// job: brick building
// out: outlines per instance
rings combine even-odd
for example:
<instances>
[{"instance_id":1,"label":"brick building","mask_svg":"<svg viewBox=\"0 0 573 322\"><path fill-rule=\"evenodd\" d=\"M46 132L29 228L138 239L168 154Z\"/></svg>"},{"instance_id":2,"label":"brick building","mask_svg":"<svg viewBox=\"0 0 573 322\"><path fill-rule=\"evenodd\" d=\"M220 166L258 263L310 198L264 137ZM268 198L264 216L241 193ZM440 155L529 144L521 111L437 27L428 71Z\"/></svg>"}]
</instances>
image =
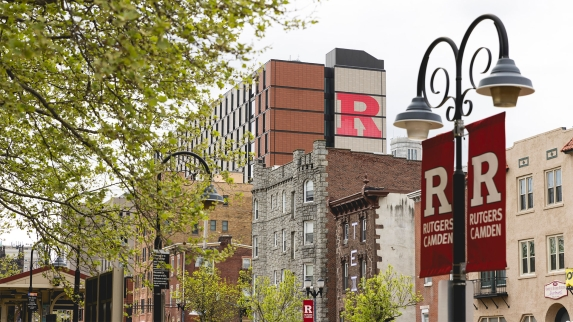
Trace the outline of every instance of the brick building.
<instances>
[{"instance_id":1,"label":"brick building","mask_svg":"<svg viewBox=\"0 0 573 322\"><path fill-rule=\"evenodd\" d=\"M171 251L181 249L174 246L186 244L202 247L217 247L221 244L228 244L232 235L234 245L240 245L237 250L240 254L239 261L244 257L250 257L251 231L251 215L252 211L251 194L252 185L244 183L237 183L229 184L223 181L216 175L213 184L219 194L225 197L225 203L217 205L214 210L210 211L208 220L202 220L194 227L190 227L189 231L165 236L169 240L165 244L165 248ZM134 247L139 248L139 254L135 260L140 264L140 268L133 275L133 280L132 287L128 293L132 293L133 302L132 313L133 321L152 321L153 315L153 290L146 287L145 281L152 283L153 279L151 268L153 249L153 238L145 238L150 242L138 244ZM227 269L238 272L234 260L228 260L218 264L218 268L225 273ZM166 301L165 312L173 321L177 321L175 311L178 309ZM195 260L188 255L186 267L192 271ZM230 173L236 182L242 180L242 174ZM173 263L180 263L184 256L180 255L178 261L176 256L171 256ZM175 278L170 280L170 287L175 288L178 283ZM168 288L165 292L167 300L170 291ZM244 255L248 247L249 256ZM226 272L225 276L231 276Z\"/></svg>"},{"instance_id":2,"label":"brick building","mask_svg":"<svg viewBox=\"0 0 573 322\"><path fill-rule=\"evenodd\" d=\"M337 297L340 286L337 271L340 267L341 257L336 253L337 241L337 233L342 227L329 212L328 203L347 197L350 193L362 191L364 174L368 172L368 178L374 186L382 187L390 193L403 194L419 189L420 162L379 154L359 152L343 149L327 148L324 140L314 141L313 149L307 155L301 150L293 151L293 161L282 166L270 168L261 163L256 165L253 187L253 271L255 275L266 275L273 281L280 282L283 270L289 270L295 273L301 283L306 278L310 278L314 285L319 278L325 278L325 288L323 298L317 300L317 321L339 321L339 310ZM407 217L413 227L413 205L406 197L386 198L391 201L379 203L382 207L376 211L377 216L385 217L398 215ZM396 229L383 230L376 222L365 227L371 227L369 241L374 241L377 235L384 235L396 239L395 246L406 240ZM383 243L375 255L369 255L372 259L376 258L376 268L387 265L386 256L391 259L392 255L380 252L394 252L386 241L378 238L375 243ZM413 257L413 237L409 247ZM413 258L407 265L413 271ZM371 213L368 219L373 220L375 216ZM396 211L396 207L402 207L403 211ZM372 252L377 246L370 244ZM405 252L395 252L406 257ZM371 269L372 274L376 273L373 265Z\"/></svg>"},{"instance_id":3,"label":"brick building","mask_svg":"<svg viewBox=\"0 0 573 322\"><path fill-rule=\"evenodd\" d=\"M368 186L369 180L365 178L363 187L359 191L336 200L329 200L328 205L336 226L336 258L334 262L336 269L336 311L340 314L344 309L345 292L358 290L358 284L362 278L366 279L386 270L391 264L396 272L414 278L414 202L407 197L403 189L394 189L393 184L389 179L383 187L376 187ZM403 315L395 321L414 321L414 307L402 311Z\"/></svg>"},{"instance_id":4,"label":"brick building","mask_svg":"<svg viewBox=\"0 0 573 322\"><path fill-rule=\"evenodd\" d=\"M176 298L178 294L184 297L186 291L183 287L182 277L185 271L190 275L201 266L208 264L196 255L195 249L203 247L203 244L186 244L178 243L163 248L171 253L170 257L172 269L170 273L170 288L165 291L165 322L182 322L199 321L198 316L192 312L186 311L182 309L183 303ZM247 269L251 266L252 246L233 242L231 236L225 235L220 235L217 242L210 242L205 245L208 248L216 249L222 251L232 243L235 248L234 254L223 262L213 264L219 271L221 278L232 284L236 284L238 280L240 271ZM237 318L233 321L239 321L241 312L237 307Z\"/></svg>"},{"instance_id":5,"label":"brick building","mask_svg":"<svg viewBox=\"0 0 573 322\"><path fill-rule=\"evenodd\" d=\"M206 120L207 124L195 138L189 133L183 133L180 137L180 145L189 152L203 143L207 148L203 151L211 156L221 143L230 140L237 142L248 131L254 135L254 141L234 145L234 149L254 154L254 158L269 167L290 162L292 151L299 149L310 151L315 140L325 139L328 147L344 148L359 151L386 153L386 91L384 61L377 59L363 51L337 48L326 54L326 64L320 64L295 61L270 60L253 74L253 84L243 83L224 94L222 99L214 106L213 115ZM254 175L254 161L241 169L237 163L218 160L221 169L244 173L243 182L248 182ZM218 140L212 136L212 128L222 136ZM186 166L180 162L179 167Z\"/></svg>"}]
</instances>

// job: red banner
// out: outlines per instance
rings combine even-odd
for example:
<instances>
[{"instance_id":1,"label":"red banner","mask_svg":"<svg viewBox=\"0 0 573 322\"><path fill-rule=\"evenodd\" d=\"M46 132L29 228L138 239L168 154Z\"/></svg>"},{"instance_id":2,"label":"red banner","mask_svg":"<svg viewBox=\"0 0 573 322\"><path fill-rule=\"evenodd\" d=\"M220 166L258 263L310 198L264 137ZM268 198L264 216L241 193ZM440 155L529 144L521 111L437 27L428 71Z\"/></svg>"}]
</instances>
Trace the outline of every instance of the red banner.
<instances>
[{"instance_id":1,"label":"red banner","mask_svg":"<svg viewBox=\"0 0 573 322\"><path fill-rule=\"evenodd\" d=\"M303 300L303 322L314 322L314 304L313 300Z\"/></svg>"},{"instance_id":2,"label":"red banner","mask_svg":"<svg viewBox=\"0 0 573 322\"><path fill-rule=\"evenodd\" d=\"M453 252L453 216L452 209L453 193L454 147L453 132L448 132L426 140L422 142L423 152L422 165L421 218L420 277L428 277L449 274L452 268Z\"/></svg>"},{"instance_id":3,"label":"red banner","mask_svg":"<svg viewBox=\"0 0 573 322\"><path fill-rule=\"evenodd\" d=\"M499 114L466 126L469 134L468 174L467 189L468 187L466 221L467 259L466 272L500 270L505 270L507 266L506 261L506 229L505 225L506 207L506 186L505 113Z\"/></svg>"}]
</instances>

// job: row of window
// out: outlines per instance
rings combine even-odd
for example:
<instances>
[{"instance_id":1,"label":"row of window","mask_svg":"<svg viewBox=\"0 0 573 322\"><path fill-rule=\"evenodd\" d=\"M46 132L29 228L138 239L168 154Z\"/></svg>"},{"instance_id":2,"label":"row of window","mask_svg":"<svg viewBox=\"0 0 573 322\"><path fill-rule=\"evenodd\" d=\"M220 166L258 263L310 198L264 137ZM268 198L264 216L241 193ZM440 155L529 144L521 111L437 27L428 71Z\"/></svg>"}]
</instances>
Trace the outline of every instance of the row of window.
<instances>
[{"instance_id":1,"label":"row of window","mask_svg":"<svg viewBox=\"0 0 573 322\"><path fill-rule=\"evenodd\" d=\"M303 194L304 202L314 202L314 189L312 180L307 180L303 185ZM271 194L270 198L271 210L278 208L278 193L276 194ZM286 209L287 201L287 195L284 190L281 195L282 197L281 201L282 209L283 214L287 212L287 207ZM255 220L259 219L259 203L257 199L253 200L254 216ZM294 216L295 208L295 192L292 190L290 203L291 207L291 212Z\"/></svg>"},{"instance_id":2,"label":"row of window","mask_svg":"<svg viewBox=\"0 0 573 322\"><path fill-rule=\"evenodd\" d=\"M314 265L312 264L303 264L303 280L307 280L307 279L311 280L312 283L314 283ZM278 285L281 281L284 281L285 277L286 269L281 269L280 272L280 280L279 278L279 274L277 270L274 270L273 275L273 279L272 281L274 285Z\"/></svg>"},{"instance_id":3,"label":"row of window","mask_svg":"<svg viewBox=\"0 0 573 322\"><path fill-rule=\"evenodd\" d=\"M357 282L363 278L367 278L366 270L366 266L367 262L365 258L360 259L358 264L360 268L360 276L356 277L356 276L349 277L349 261L342 261L343 276L342 281L343 290L351 289L349 291L357 291ZM353 264L356 265L356 263Z\"/></svg>"},{"instance_id":4,"label":"row of window","mask_svg":"<svg viewBox=\"0 0 573 322\"><path fill-rule=\"evenodd\" d=\"M564 259L564 239L562 234L547 237L547 256L548 270L549 272L565 270ZM528 275L535 274L536 270L535 261L535 242L533 239L519 241L520 253L520 271L521 275Z\"/></svg>"},{"instance_id":5,"label":"row of window","mask_svg":"<svg viewBox=\"0 0 573 322\"><path fill-rule=\"evenodd\" d=\"M360 233L359 240L362 242L366 241L366 218L361 218L360 221ZM347 243L350 236L350 224L346 222L344 223L343 224L343 243L345 244ZM354 229L353 232L353 239L356 239L356 227L359 223L353 223L352 225Z\"/></svg>"},{"instance_id":6,"label":"row of window","mask_svg":"<svg viewBox=\"0 0 573 322\"><path fill-rule=\"evenodd\" d=\"M546 205L551 205L561 203L563 202L562 183L562 172L560 168L550 170L545 172L545 195ZM519 211L525 211L533 208L534 204L533 193L533 176L526 176L518 179L518 195L519 193L518 203Z\"/></svg>"},{"instance_id":7,"label":"row of window","mask_svg":"<svg viewBox=\"0 0 573 322\"><path fill-rule=\"evenodd\" d=\"M303 245L309 245L313 244L314 240L314 221L303 221ZM288 233L284 228L281 232L281 244L282 252L287 252L287 239ZM255 258L259 256L259 243L258 236L253 236L253 257ZM295 255L296 247L295 236L295 232L291 232L290 245L291 243L291 258L294 259ZM274 246L275 248L279 246L279 233L274 231Z\"/></svg>"}]
</instances>

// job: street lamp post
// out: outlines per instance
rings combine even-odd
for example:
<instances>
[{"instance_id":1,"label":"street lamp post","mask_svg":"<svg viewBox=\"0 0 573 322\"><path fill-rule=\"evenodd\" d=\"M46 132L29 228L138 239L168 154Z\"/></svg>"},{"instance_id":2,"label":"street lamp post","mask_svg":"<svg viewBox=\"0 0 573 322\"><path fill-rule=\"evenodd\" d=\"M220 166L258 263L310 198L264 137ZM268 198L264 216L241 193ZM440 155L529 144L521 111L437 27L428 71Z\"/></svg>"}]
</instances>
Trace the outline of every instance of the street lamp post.
<instances>
[{"instance_id":1,"label":"street lamp post","mask_svg":"<svg viewBox=\"0 0 573 322\"><path fill-rule=\"evenodd\" d=\"M164 307L162 304L162 289L154 285L153 314L153 321L158 322L163 321L164 311ZM204 190L202 197L206 206L209 205L223 202L224 198L218 194L212 183ZM190 156L198 160L203 166L207 174L213 178L210 170L205 160L195 153L188 151L179 151L168 155L162 160L162 164L166 163L173 157L181 155ZM158 212L156 220L156 235L154 243L154 249L158 251L162 248L161 230L159 214ZM160 171L157 175L157 180L158 190L159 192L159 183L161 182L162 174Z\"/></svg>"},{"instance_id":2,"label":"street lamp post","mask_svg":"<svg viewBox=\"0 0 573 322\"><path fill-rule=\"evenodd\" d=\"M439 70L444 71L446 78L446 89L441 103L433 108L442 107L449 99L453 99L455 107L449 106L446 113L447 120L455 122L453 132L455 139L455 171L453 177L453 304L453 312L450 312L450 318L454 321L466 321L465 314L465 264L466 260L465 245L465 175L462 169L462 139L464 132L464 124L461 116L470 116L473 106L472 102L465 99L466 94L473 89L479 94L492 96L494 107L512 107L516 106L518 96L530 95L534 92L531 81L521 75L513 60L509 58L508 38L504 25L498 17L487 13L474 20L466 32L461 43L459 50L454 42L449 38L441 37L432 42L425 54L419 71L417 85L417 95L405 112L398 114L394 123L395 126L407 129L409 139L422 140L427 138L429 130L443 127L441 117L431 111L430 104L427 98L425 86L425 78L429 56L435 46L443 42L447 43L452 49L456 64L456 78L455 97L448 96L449 84L449 77L447 71L442 68L437 68L432 75L430 84L433 94L439 94L434 89L434 77ZM484 47L480 48L474 53L470 65L470 82L472 86L462 92L462 61L468 39L474 28L483 20L489 20L493 21L497 31L500 49L497 63L489 76L481 80L477 88L474 83L472 72L474 61L478 53L482 50L486 50L489 58L487 68L483 73L488 72L491 62L491 51ZM463 111L462 104L468 104L467 112ZM453 117L449 114L453 110Z\"/></svg>"},{"instance_id":3,"label":"street lamp post","mask_svg":"<svg viewBox=\"0 0 573 322\"><path fill-rule=\"evenodd\" d=\"M76 250L77 251L76 262L76 266L74 278L74 282L73 303L73 312L72 321L74 322L78 322L79 320L79 308L80 294L79 290L80 282L80 250L78 246Z\"/></svg>"},{"instance_id":4,"label":"street lamp post","mask_svg":"<svg viewBox=\"0 0 573 322\"><path fill-rule=\"evenodd\" d=\"M313 320L316 322L316 298L319 294L320 295L322 299L322 293L324 286L324 281L321 277L317 281L317 283L318 291L315 290L312 285L312 281L309 279L305 279L304 284L305 289L306 287L306 292L307 298L310 294L313 298L313 316L314 314Z\"/></svg>"}]
</instances>

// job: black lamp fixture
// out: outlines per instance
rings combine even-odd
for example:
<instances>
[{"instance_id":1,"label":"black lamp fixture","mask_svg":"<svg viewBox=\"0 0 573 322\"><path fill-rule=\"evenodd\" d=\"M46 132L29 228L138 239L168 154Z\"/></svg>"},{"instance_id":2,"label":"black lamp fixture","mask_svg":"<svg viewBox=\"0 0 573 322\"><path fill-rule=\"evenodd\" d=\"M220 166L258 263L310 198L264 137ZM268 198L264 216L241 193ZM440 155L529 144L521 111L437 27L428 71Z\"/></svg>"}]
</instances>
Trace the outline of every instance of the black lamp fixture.
<instances>
[{"instance_id":1,"label":"black lamp fixture","mask_svg":"<svg viewBox=\"0 0 573 322\"><path fill-rule=\"evenodd\" d=\"M304 280L304 286L306 290L306 294L308 298L309 295L313 297L314 309L313 308L314 319L312 320L316 321L316 298L319 294L320 295L322 299L322 293L324 286L324 280L320 277L317 281L317 285L318 291L313 288L312 284L312 279L308 278Z\"/></svg>"},{"instance_id":2,"label":"black lamp fixture","mask_svg":"<svg viewBox=\"0 0 573 322\"><path fill-rule=\"evenodd\" d=\"M322 298L322 293L324 286L324 280L320 277L317 281L317 285L318 291L313 288L311 279L306 278L304 282L304 288L305 286L307 296L311 295L315 299L319 294Z\"/></svg>"},{"instance_id":3,"label":"black lamp fixture","mask_svg":"<svg viewBox=\"0 0 573 322\"><path fill-rule=\"evenodd\" d=\"M481 16L474 20L464 35L460 48L449 38L441 37L433 41L426 51L419 70L417 84L417 95L405 112L398 114L393 126L407 129L408 138L415 140L426 140L429 130L443 127L440 115L432 113L431 108L438 108L444 105L451 98L454 102L454 106L447 107L446 116L447 120L454 123L453 133L455 140L455 171L453 177L453 261L452 265L453 285L453 303L450 314L450 321L466 321L465 270L466 255L465 248L465 175L462 169L462 139L465 129L462 117L471 115L473 103L464 97L469 91L474 90L479 94L492 97L494 107L515 107L519 96L529 95L534 92L531 80L521 75L513 60L509 58L509 49L507 33L502 21L495 15L487 14ZM479 48L473 55L470 65L469 78L471 87L462 91L462 62L468 39L474 28L484 20L493 21L496 28L499 40L499 53L498 60L490 75L482 79L476 88L473 79L473 66L475 58L482 49L488 53L488 64L483 73L486 73L491 65L491 51L484 47ZM427 98L425 85L426 71L430 54L435 46L441 43L447 43L452 49L456 63L455 96L449 96L449 74L444 68L438 68L433 72L430 83L430 88L433 94L441 93L434 90L434 78L437 72L441 71L445 74L446 86L442 100L437 106L431 106ZM467 107L466 111L462 108L465 103Z\"/></svg>"},{"instance_id":4,"label":"black lamp fixture","mask_svg":"<svg viewBox=\"0 0 573 322\"><path fill-rule=\"evenodd\" d=\"M523 96L535 93L531 80L521 75L520 71L513 60L509 58L508 49L508 40L504 25L498 17L493 15L483 15L476 19L468 29L464 37L459 51L454 42L450 38L442 37L435 40L426 51L418 74L417 95L405 111L397 115L394 126L406 129L408 137L413 140L425 140L428 136L429 130L437 129L443 127L441 117L431 111L431 107L438 108L445 104L449 99L453 99L456 107L449 107L447 111L448 121L461 121L461 117L471 115L472 105L471 100L465 100L465 96L472 88L479 94L492 97L494 107L516 107L518 96ZM489 60L485 73L491 65L491 52L485 47L479 48L473 56L470 65L470 80L472 87L462 92L461 85L461 66L463 55L469 36L477 24L486 19L494 21L499 36L500 52L498 60L490 75L482 79L476 88L473 79L473 67L474 61L479 51L487 50ZM443 71L446 76L446 88L442 102L436 106L431 106L427 100L425 84L426 71L430 53L436 45L443 42L448 43L453 50L456 61L456 97L448 96L449 84L449 76L446 70L438 67L431 76L431 89L434 94L441 93L434 90L434 77L439 70ZM463 113L461 104L469 104L469 109L467 113ZM449 116L452 108L455 112L453 118ZM455 126L463 132L463 121L461 127Z\"/></svg>"}]
</instances>

